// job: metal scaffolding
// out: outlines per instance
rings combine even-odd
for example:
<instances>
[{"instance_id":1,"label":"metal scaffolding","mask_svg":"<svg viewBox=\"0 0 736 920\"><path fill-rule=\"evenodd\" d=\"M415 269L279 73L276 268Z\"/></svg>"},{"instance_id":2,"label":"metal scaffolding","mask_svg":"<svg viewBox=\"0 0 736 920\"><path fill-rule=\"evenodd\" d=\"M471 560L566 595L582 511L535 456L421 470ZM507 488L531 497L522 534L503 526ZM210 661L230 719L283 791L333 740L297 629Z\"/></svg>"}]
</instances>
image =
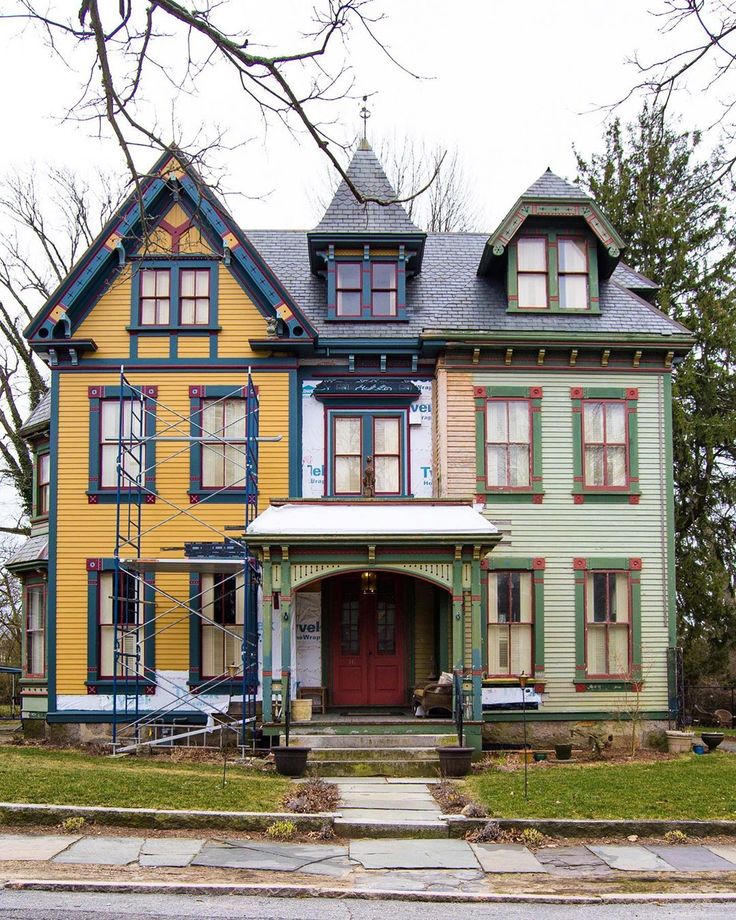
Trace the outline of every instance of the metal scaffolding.
<instances>
[{"instance_id":1,"label":"metal scaffolding","mask_svg":"<svg viewBox=\"0 0 736 920\"><path fill-rule=\"evenodd\" d=\"M259 436L259 399L249 369L245 386L237 386L207 403L208 411L220 406L223 424L208 431L203 407L188 415L158 400L158 389L132 383L122 366L117 403L117 443L114 565L112 583L113 673L112 752L127 753L145 745L169 744L218 731L223 744L226 732L234 732L243 748L255 724L258 677L258 593L261 577L259 563L249 552L245 537L248 526L257 514L259 442L276 442L282 438ZM146 643L183 622L191 623L190 628L219 630L222 640L224 673L185 686L170 679L145 658ZM223 483L207 493L202 501L181 506L155 490L155 474L165 465L195 449L223 457ZM229 593L233 611L242 610L242 626L238 631L237 619L218 622L213 612L207 616L202 576L217 575L219 590ZM234 488L242 499L242 524L215 526L202 513L218 495L233 494ZM191 538L182 546L161 546L155 556L143 552L144 541L150 546L152 534L165 539L166 531L184 518L191 523ZM179 598L156 583L155 573L181 572L198 579L198 591ZM178 734L172 726L183 709L193 709L207 718L205 728L183 727ZM142 707L142 697L159 689L167 691L170 698L160 707ZM239 411L227 422L225 406L228 400L242 400L245 425ZM227 637L240 645L240 661L226 661ZM229 698L226 709L214 704L210 697L218 690ZM238 684L242 697L239 715L234 710L233 689ZM164 458L151 447L163 443L175 446ZM165 504L168 510L151 522L153 506ZM163 552L184 551L184 557L164 557Z\"/></svg>"}]
</instances>

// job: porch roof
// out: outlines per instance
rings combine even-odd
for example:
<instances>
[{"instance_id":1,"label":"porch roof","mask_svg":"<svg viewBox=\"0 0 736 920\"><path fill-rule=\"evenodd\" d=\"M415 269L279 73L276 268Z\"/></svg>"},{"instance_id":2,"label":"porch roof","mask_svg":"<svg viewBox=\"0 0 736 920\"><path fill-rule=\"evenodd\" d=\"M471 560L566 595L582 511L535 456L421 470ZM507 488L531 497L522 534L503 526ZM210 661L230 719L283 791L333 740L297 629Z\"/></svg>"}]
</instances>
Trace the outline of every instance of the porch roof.
<instances>
[{"instance_id":1,"label":"porch roof","mask_svg":"<svg viewBox=\"0 0 736 920\"><path fill-rule=\"evenodd\" d=\"M495 544L501 536L494 525L470 504L466 503L434 501L424 502L419 501L393 502L382 500L344 502L320 501L311 502L289 502L282 504L273 504L256 518L247 529L247 541L256 543L299 541L320 542L353 540L383 542L395 542L397 538L418 537L430 542Z\"/></svg>"}]
</instances>

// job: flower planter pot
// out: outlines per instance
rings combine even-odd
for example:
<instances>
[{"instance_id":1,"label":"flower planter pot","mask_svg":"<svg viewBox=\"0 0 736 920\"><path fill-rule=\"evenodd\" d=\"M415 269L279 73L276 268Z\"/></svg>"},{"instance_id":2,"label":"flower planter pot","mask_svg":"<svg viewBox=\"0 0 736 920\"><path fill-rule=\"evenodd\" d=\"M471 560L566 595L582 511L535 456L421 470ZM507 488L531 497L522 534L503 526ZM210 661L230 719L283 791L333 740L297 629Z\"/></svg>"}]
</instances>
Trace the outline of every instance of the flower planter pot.
<instances>
[{"instance_id":1,"label":"flower planter pot","mask_svg":"<svg viewBox=\"0 0 736 920\"><path fill-rule=\"evenodd\" d=\"M555 756L557 760L570 760L572 753L572 744L556 744L555 747Z\"/></svg>"},{"instance_id":2,"label":"flower planter pot","mask_svg":"<svg viewBox=\"0 0 736 920\"><path fill-rule=\"evenodd\" d=\"M277 772L282 775L292 777L301 776L306 769L307 763L307 757L312 748L295 746L288 747L276 747L272 749L274 755Z\"/></svg>"},{"instance_id":3,"label":"flower planter pot","mask_svg":"<svg viewBox=\"0 0 736 920\"><path fill-rule=\"evenodd\" d=\"M666 733L668 749L668 753L690 753L694 738L694 732L682 732L669 729Z\"/></svg>"},{"instance_id":4,"label":"flower planter pot","mask_svg":"<svg viewBox=\"0 0 736 920\"><path fill-rule=\"evenodd\" d=\"M297 699L292 701L291 706L291 717L293 722L298 722L311 721L312 717L313 703L313 699Z\"/></svg>"},{"instance_id":5,"label":"flower planter pot","mask_svg":"<svg viewBox=\"0 0 736 920\"><path fill-rule=\"evenodd\" d=\"M474 749L469 747L449 746L444 746L436 748L439 758L441 775L445 777L461 777L466 775L470 772L471 761Z\"/></svg>"},{"instance_id":6,"label":"flower planter pot","mask_svg":"<svg viewBox=\"0 0 736 920\"><path fill-rule=\"evenodd\" d=\"M546 752L535 752L533 756L535 762L541 762L546 761L548 756Z\"/></svg>"},{"instance_id":7,"label":"flower planter pot","mask_svg":"<svg viewBox=\"0 0 736 920\"><path fill-rule=\"evenodd\" d=\"M704 743L707 745L708 749L707 753L712 753L724 739L724 734L719 732L703 732L700 736Z\"/></svg>"}]
</instances>

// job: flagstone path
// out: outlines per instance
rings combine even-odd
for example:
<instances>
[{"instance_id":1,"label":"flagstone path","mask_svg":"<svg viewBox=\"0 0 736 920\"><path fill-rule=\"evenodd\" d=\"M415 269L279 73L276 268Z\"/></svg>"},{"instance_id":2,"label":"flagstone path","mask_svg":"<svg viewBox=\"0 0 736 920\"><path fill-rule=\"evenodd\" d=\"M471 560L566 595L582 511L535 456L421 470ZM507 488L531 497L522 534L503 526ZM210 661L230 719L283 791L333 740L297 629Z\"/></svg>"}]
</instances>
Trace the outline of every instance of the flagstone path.
<instances>
[{"instance_id":1,"label":"flagstone path","mask_svg":"<svg viewBox=\"0 0 736 920\"><path fill-rule=\"evenodd\" d=\"M370 777L330 778L340 791L340 802L338 809L342 816L342 823L386 823L394 826L404 824L437 827L443 826L441 809L429 790L429 785L437 780Z\"/></svg>"}]
</instances>

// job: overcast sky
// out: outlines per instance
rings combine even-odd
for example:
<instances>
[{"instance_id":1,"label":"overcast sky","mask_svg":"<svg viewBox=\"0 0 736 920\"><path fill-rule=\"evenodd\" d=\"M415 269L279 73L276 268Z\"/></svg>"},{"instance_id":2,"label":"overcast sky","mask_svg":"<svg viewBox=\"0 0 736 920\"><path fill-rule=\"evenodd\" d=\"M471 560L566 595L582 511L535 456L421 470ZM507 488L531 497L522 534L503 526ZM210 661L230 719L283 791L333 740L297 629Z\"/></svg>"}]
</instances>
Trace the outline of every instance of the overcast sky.
<instances>
[{"instance_id":1,"label":"overcast sky","mask_svg":"<svg viewBox=\"0 0 736 920\"><path fill-rule=\"evenodd\" d=\"M623 97L637 79L636 68L625 61L638 53L647 61L673 46L673 39L658 35L662 21L652 14L664 8L664 0L453 0L376 0L376 9L387 9L389 17L375 28L401 63L427 79L417 80L398 69L358 31L347 45L357 91L371 93L369 135L376 147L381 139L408 137L451 148L456 146L476 194L482 229L492 229L518 195L548 167L571 179L575 173L572 145L586 153L600 148L605 116L599 107ZM202 125L228 128L232 142L249 136L255 138L244 147L221 155L216 165L224 168L227 189L262 198L228 201L243 227L310 228L319 217L315 190L325 188L327 169L306 136L294 137L278 125L265 132L259 115L220 66L202 76L200 99L174 98L169 83L153 74L146 93L146 114L170 124L172 107L187 139ZM0 103L5 129L0 152L0 172L33 159L69 163L83 169L102 161L109 167L122 167L122 157L112 142L97 137L94 125L59 121L78 94L81 77L86 77L84 53L77 53L68 69L43 45L37 31L0 21L0 84L6 88ZM269 0L268 4L231 0L221 18L224 23L247 23L255 41L280 49L293 49L297 32L308 27L312 0ZM347 142L359 131L359 101L351 99L335 105L330 114L338 120L334 133ZM172 43L158 54L176 82L181 46ZM689 120L703 120L703 99L684 97L677 103ZM50 0L58 8L78 6L70 0ZM154 154L141 152L138 165L144 167ZM630 116L638 103L622 110ZM115 10L118 0L108 0L108 7Z\"/></svg>"},{"instance_id":2,"label":"overcast sky","mask_svg":"<svg viewBox=\"0 0 736 920\"><path fill-rule=\"evenodd\" d=\"M480 229L491 231L517 198L547 167L572 180L575 175L573 144L586 155L601 148L606 114L601 108L623 97L638 80L636 68L625 62L637 54L648 62L683 44L685 35L661 36L655 12L664 10L665 0L437 0L376 0L375 8L389 13L375 29L399 62L425 79L418 80L399 69L358 31L346 46L356 93L370 92L368 134L376 147L388 138L409 139L456 150L473 189ZM212 164L223 171L225 188L242 195L228 198L228 205L243 228L312 228L320 217L318 202L330 180L326 160L303 134L295 137L277 124L265 131L260 116L222 66L206 71L199 82L199 98L177 96L171 86L180 79L181 45L171 41L155 53L170 79L147 72L141 114L165 124L180 123L184 141L216 125L228 131L231 143L252 137L247 145L220 154ZM107 170L124 170L123 158L104 124L100 138L94 124L63 120L87 78L90 49L77 49L66 64L50 52L36 29L0 20L0 113L4 127L0 149L0 175L35 161L40 169L49 162L87 172L99 164ZM223 24L248 24L255 45L292 51L300 31L308 29L313 0L230 0L221 13ZM358 99L345 99L326 110L336 122L333 131L342 142L354 141L360 129ZM675 101L686 128L706 123L710 114L704 95L683 95ZM76 0L49 0L50 8L76 11ZM145 169L158 155L150 151L138 151L138 167ZM631 118L640 103L639 97L620 111ZM8 10L15 0L0 0L0 10ZM117 0L104 0L108 11L117 9Z\"/></svg>"}]
</instances>

